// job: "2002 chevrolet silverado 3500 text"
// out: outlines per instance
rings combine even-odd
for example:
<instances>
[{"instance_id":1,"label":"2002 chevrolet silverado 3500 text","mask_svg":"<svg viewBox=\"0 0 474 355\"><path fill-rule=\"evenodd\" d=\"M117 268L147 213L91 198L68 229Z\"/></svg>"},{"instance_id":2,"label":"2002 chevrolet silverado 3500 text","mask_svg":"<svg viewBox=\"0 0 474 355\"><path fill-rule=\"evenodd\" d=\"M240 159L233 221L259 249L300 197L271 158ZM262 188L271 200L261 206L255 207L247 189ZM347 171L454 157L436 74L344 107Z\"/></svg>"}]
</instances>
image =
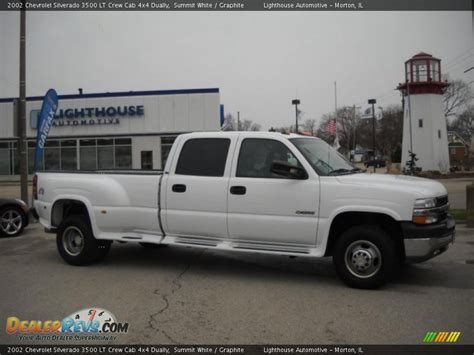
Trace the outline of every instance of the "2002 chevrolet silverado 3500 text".
<instances>
[{"instance_id":1,"label":"2002 chevrolet silverado 3500 text","mask_svg":"<svg viewBox=\"0 0 474 355\"><path fill-rule=\"evenodd\" d=\"M346 284L360 288L375 288L388 279L405 260L422 261L443 253L454 239L455 223L449 214L447 192L443 185L432 180L396 175L363 173L356 169L335 150L318 138L267 132L211 132L183 134L177 138L171 150L163 172L149 171L40 172L34 178L34 207L45 229L57 233L57 248L65 261L74 265L83 265L97 261L106 255L113 241L138 242L145 246L153 244L169 244L237 251L282 254L292 256L319 257L332 256L337 273Z\"/></svg>"}]
</instances>

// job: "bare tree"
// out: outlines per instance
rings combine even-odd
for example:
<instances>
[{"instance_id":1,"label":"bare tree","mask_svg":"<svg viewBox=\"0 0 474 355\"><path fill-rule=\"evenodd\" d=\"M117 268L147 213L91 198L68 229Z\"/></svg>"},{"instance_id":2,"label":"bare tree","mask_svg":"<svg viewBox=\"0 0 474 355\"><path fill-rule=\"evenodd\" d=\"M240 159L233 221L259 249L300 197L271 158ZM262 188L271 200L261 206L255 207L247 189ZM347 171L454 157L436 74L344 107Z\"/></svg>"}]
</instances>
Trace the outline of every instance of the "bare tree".
<instances>
[{"instance_id":1,"label":"bare tree","mask_svg":"<svg viewBox=\"0 0 474 355\"><path fill-rule=\"evenodd\" d=\"M379 121L377 133L376 142L377 149L384 155L390 157L392 161L399 161L401 158L401 151L403 132L403 111L401 105L393 105L383 109L383 118Z\"/></svg>"},{"instance_id":2,"label":"bare tree","mask_svg":"<svg viewBox=\"0 0 474 355\"><path fill-rule=\"evenodd\" d=\"M466 110L463 111L460 115L456 117L450 125L449 129L455 131L464 139L469 143L474 132L474 105L469 105Z\"/></svg>"},{"instance_id":3,"label":"bare tree","mask_svg":"<svg viewBox=\"0 0 474 355\"><path fill-rule=\"evenodd\" d=\"M225 131L236 131L237 129L237 121L231 114L227 114L224 119L224 122L222 126L222 130Z\"/></svg>"},{"instance_id":4,"label":"bare tree","mask_svg":"<svg viewBox=\"0 0 474 355\"><path fill-rule=\"evenodd\" d=\"M340 145L343 151L348 152L353 148L354 140L354 135L356 132L356 126L359 121L359 117L353 106L345 106L337 110L337 133ZM329 113L324 115L323 116L317 131L317 136L331 144L334 142L335 136L326 132L327 123L335 118L334 113Z\"/></svg>"},{"instance_id":5,"label":"bare tree","mask_svg":"<svg viewBox=\"0 0 474 355\"><path fill-rule=\"evenodd\" d=\"M326 113L328 114L324 114L321 118L320 123L316 132L317 137L321 138L329 144L333 144L336 135L330 134L327 132L326 128L329 122L330 121L334 119L334 113Z\"/></svg>"},{"instance_id":6,"label":"bare tree","mask_svg":"<svg viewBox=\"0 0 474 355\"><path fill-rule=\"evenodd\" d=\"M227 114L224 119L224 123L222 127L223 132L224 131L260 131L261 127L261 125L253 122L254 121L249 120L245 120L238 123L236 118L230 114Z\"/></svg>"},{"instance_id":7,"label":"bare tree","mask_svg":"<svg viewBox=\"0 0 474 355\"><path fill-rule=\"evenodd\" d=\"M287 134L289 133L293 133L294 131L294 126L292 125L293 126L283 127L272 127L268 130L271 132L278 132Z\"/></svg>"},{"instance_id":8,"label":"bare tree","mask_svg":"<svg viewBox=\"0 0 474 355\"><path fill-rule=\"evenodd\" d=\"M444 108L444 112L446 117L454 116L461 111L466 109L469 104L474 97L474 94L469 84L462 80L452 80L449 85L445 90L443 100ZM449 81L449 77L445 75L445 79Z\"/></svg>"},{"instance_id":9,"label":"bare tree","mask_svg":"<svg viewBox=\"0 0 474 355\"><path fill-rule=\"evenodd\" d=\"M252 125L251 125L249 130L252 131L260 131L261 129L261 125L256 123L252 123Z\"/></svg>"},{"instance_id":10,"label":"bare tree","mask_svg":"<svg viewBox=\"0 0 474 355\"><path fill-rule=\"evenodd\" d=\"M372 119L361 119L359 113L355 111L353 106L346 106L338 109L337 122L337 130L339 142L341 146L341 151L347 152L355 148L356 144L368 149L372 149L373 141L373 124ZM393 152L401 150L403 127L403 112L400 105L385 107L383 118L375 121L376 129L376 149L384 155L393 156ZM329 121L335 118L334 113L324 114L316 135L330 144L334 143L335 135L326 133L326 128Z\"/></svg>"},{"instance_id":11,"label":"bare tree","mask_svg":"<svg viewBox=\"0 0 474 355\"><path fill-rule=\"evenodd\" d=\"M314 136L317 130L316 125L316 120L314 119L306 119L304 122L304 129L308 132L313 136Z\"/></svg>"}]
</instances>

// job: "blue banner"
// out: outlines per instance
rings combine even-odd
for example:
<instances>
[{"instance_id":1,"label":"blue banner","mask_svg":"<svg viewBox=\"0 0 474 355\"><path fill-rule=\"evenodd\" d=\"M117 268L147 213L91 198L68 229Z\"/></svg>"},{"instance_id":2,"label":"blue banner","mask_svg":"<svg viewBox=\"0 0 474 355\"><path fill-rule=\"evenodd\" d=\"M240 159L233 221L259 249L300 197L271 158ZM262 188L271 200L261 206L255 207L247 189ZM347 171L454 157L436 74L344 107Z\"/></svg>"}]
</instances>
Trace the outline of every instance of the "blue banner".
<instances>
[{"instance_id":1,"label":"blue banner","mask_svg":"<svg viewBox=\"0 0 474 355\"><path fill-rule=\"evenodd\" d=\"M222 104L220 104L220 126L222 127L224 123L225 119L224 109L224 105Z\"/></svg>"},{"instance_id":2,"label":"blue banner","mask_svg":"<svg viewBox=\"0 0 474 355\"><path fill-rule=\"evenodd\" d=\"M38 116L37 129L37 134L35 154L34 163L34 172L36 172L41 160L45 143L52 125L53 120L55 114L58 107L58 95L54 89L49 89L45 96L40 113Z\"/></svg>"}]
</instances>

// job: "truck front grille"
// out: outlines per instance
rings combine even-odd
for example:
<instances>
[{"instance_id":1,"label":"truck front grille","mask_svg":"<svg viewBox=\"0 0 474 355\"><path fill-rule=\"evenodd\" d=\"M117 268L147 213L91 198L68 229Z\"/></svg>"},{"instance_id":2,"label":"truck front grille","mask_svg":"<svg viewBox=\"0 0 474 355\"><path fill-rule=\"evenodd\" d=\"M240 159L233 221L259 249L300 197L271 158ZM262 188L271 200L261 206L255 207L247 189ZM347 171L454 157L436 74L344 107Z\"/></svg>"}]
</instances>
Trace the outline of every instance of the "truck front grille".
<instances>
[{"instance_id":1,"label":"truck front grille","mask_svg":"<svg viewBox=\"0 0 474 355\"><path fill-rule=\"evenodd\" d=\"M445 196L437 197L436 200L436 207L440 207L444 206L448 204L448 197L446 194Z\"/></svg>"}]
</instances>

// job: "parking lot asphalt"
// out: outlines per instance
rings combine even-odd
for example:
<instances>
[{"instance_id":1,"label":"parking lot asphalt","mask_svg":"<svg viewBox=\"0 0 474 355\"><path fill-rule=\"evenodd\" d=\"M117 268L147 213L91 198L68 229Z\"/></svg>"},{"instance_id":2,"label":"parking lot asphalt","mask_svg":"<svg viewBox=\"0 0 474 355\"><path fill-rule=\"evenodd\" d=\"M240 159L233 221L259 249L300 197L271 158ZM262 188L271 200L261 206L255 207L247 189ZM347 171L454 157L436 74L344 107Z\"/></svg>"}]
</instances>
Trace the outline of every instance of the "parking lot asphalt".
<instances>
[{"instance_id":1,"label":"parking lot asphalt","mask_svg":"<svg viewBox=\"0 0 474 355\"><path fill-rule=\"evenodd\" d=\"M330 259L289 258L284 256L225 252L174 246L150 250L135 244L113 244L111 252L103 262L85 267L75 267L64 263L57 253L54 235L44 233L39 223L34 223L18 238L0 238L0 344L19 344L18 336L5 333L6 318L13 315L23 320L59 320L78 310L95 306L110 310L119 321L130 323L128 334L119 335L114 343L195 344L297 344L420 344L427 331L460 331L459 344L474 344L474 230L459 226L455 244L445 254L424 263L406 266L399 277L381 289L372 291L351 289L340 282L335 273Z\"/></svg>"}]
</instances>

